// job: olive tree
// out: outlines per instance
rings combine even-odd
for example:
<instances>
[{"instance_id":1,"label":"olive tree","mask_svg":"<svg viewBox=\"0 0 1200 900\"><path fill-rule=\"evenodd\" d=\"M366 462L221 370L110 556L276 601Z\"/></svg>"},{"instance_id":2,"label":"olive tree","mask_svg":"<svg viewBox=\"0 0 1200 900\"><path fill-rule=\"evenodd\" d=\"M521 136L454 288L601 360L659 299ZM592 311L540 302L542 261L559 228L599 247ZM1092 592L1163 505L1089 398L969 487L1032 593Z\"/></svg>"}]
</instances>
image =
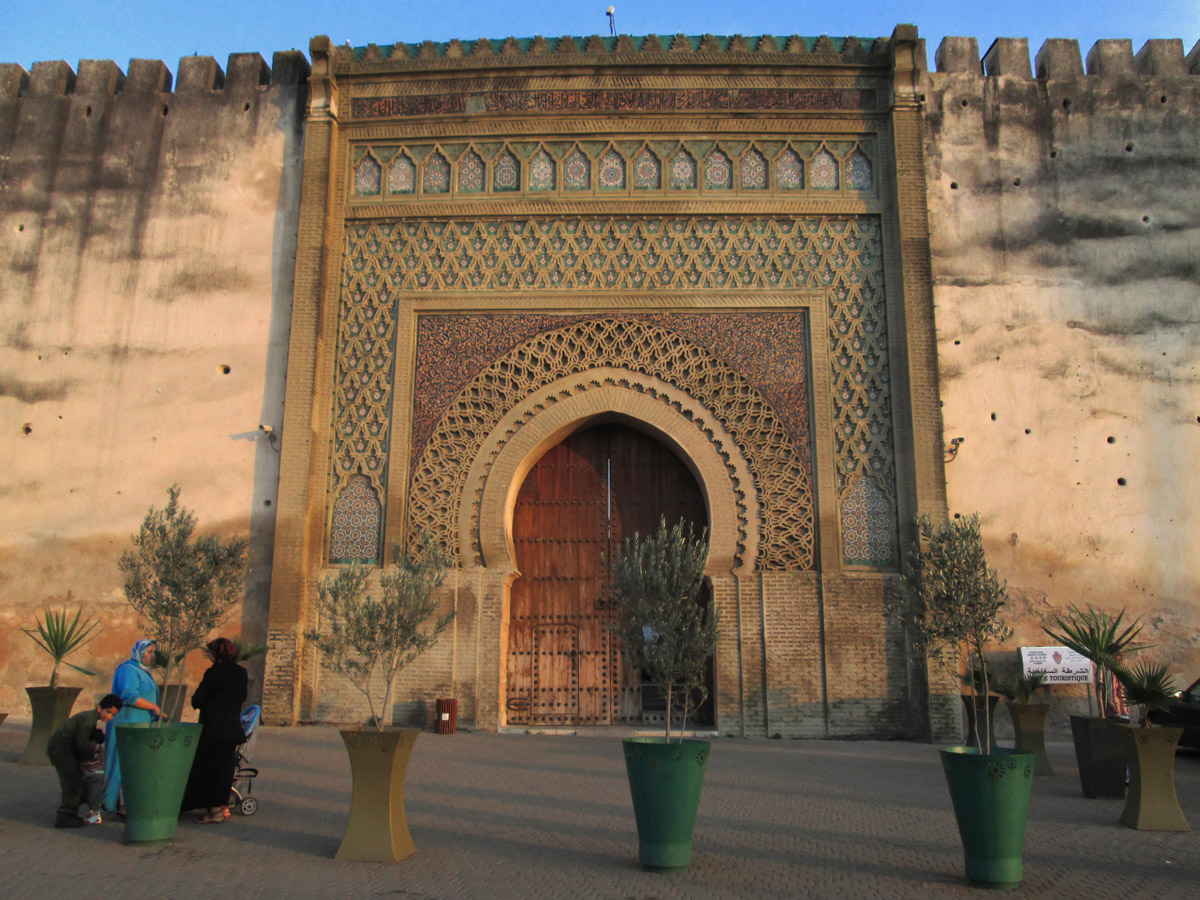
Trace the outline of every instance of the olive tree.
<instances>
[{"instance_id":1,"label":"olive tree","mask_svg":"<svg viewBox=\"0 0 1200 900\"><path fill-rule=\"evenodd\" d=\"M185 654L201 646L208 635L225 621L243 593L247 561L247 540L238 537L225 542L213 535L196 537L197 516L179 503L181 488L173 484L168 490L168 503L163 509L150 508L130 548L123 553L118 564L123 576L127 601L146 623L147 633L163 660L163 697L175 666L181 667Z\"/></svg>"},{"instance_id":2,"label":"olive tree","mask_svg":"<svg viewBox=\"0 0 1200 900\"><path fill-rule=\"evenodd\" d=\"M903 590L892 608L910 628L914 652L923 654L931 662L959 671L965 665L974 673L968 680L973 708L978 691L985 699L990 689L984 647L1008 639L1012 633L1000 616L1008 591L995 569L987 565L978 513L968 517L956 518L935 526L927 515L917 519L919 541L909 550L903 567ZM991 718L987 702L982 703L983 737L979 733L979 716L975 723L975 741L982 754L991 753Z\"/></svg>"},{"instance_id":3,"label":"olive tree","mask_svg":"<svg viewBox=\"0 0 1200 900\"><path fill-rule=\"evenodd\" d=\"M400 670L433 645L455 616L454 609L438 616L434 592L442 584L448 560L433 536L425 531L415 552L399 546L394 548L395 562L378 576L379 596L372 596L371 583L375 577L375 567L353 562L318 584L317 611L325 621L325 628L306 631L305 635L319 651L327 667L345 677L367 699L373 724L379 730L392 724L395 679Z\"/></svg>"},{"instance_id":4,"label":"olive tree","mask_svg":"<svg viewBox=\"0 0 1200 900\"><path fill-rule=\"evenodd\" d=\"M696 536L690 523L681 520L668 529L664 516L656 533L643 537L637 533L623 542L612 562L612 592L621 613L612 630L619 636L626 659L635 668L642 669L667 699L666 740L670 741L672 711L677 707L683 711L679 740L690 709L697 708L708 695L704 682L705 667L716 648L718 618L716 608L698 602L708 553L705 530Z\"/></svg>"}]
</instances>

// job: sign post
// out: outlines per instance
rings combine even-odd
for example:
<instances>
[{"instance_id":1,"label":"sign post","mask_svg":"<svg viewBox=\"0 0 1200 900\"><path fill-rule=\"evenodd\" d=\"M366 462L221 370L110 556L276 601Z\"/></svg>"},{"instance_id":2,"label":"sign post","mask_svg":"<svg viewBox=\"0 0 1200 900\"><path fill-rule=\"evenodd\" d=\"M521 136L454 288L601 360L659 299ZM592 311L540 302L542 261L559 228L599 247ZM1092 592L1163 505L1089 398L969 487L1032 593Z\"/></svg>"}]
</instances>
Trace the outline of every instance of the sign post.
<instances>
[{"instance_id":1,"label":"sign post","mask_svg":"<svg viewBox=\"0 0 1200 900\"><path fill-rule=\"evenodd\" d=\"M1027 676L1036 671L1040 672L1044 675L1046 684L1070 684L1075 683L1090 684L1092 680L1092 662L1076 652L1060 646L1052 647L1020 647L1023 674Z\"/></svg>"}]
</instances>

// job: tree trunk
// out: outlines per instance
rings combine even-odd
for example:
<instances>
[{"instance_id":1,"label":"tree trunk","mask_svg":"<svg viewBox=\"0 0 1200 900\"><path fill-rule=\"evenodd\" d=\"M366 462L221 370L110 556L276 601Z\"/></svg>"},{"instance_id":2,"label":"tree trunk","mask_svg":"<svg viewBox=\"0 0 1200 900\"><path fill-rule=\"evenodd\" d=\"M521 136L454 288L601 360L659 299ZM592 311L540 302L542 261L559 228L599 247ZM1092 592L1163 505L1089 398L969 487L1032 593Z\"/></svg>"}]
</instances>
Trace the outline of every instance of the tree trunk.
<instances>
[{"instance_id":1,"label":"tree trunk","mask_svg":"<svg viewBox=\"0 0 1200 900\"><path fill-rule=\"evenodd\" d=\"M665 726L666 732L666 742L669 743L671 735L671 718L673 706L673 685L668 684L666 694L666 722Z\"/></svg>"}]
</instances>

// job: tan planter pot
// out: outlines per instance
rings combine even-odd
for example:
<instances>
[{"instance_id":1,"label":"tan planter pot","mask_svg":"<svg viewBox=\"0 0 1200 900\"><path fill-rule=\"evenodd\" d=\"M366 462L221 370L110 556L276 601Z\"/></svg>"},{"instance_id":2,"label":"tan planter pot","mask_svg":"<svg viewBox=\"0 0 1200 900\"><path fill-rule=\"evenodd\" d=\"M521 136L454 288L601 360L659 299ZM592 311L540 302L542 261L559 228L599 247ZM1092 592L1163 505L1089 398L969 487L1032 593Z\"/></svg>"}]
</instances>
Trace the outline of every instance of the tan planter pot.
<instances>
[{"instance_id":1,"label":"tan planter pot","mask_svg":"<svg viewBox=\"0 0 1200 900\"><path fill-rule=\"evenodd\" d=\"M1147 728L1118 724L1128 756L1130 781L1125 806L1120 818L1121 823L1138 830L1171 831L1191 831L1178 802L1174 779L1175 750L1183 732L1181 728L1157 727Z\"/></svg>"},{"instance_id":2,"label":"tan planter pot","mask_svg":"<svg viewBox=\"0 0 1200 900\"><path fill-rule=\"evenodd\" d=\"M32 724L29 739L24 751L17 761L22 764L43 765L51 765L45 748L50 737L67 719L82 688L78 687L27 687L26 691L29 697L32 710Z\"/></svg>"},{"instance_id":3,"label":"tan planter pot","mask_svg":"<svg viewBox=\"0 0 1200 900\"><path fill-rule=\"evenodd\" d=\"M1050 708L1050 704L1036 703L1027 704L1008 702L1008 708L1013 724L1015 736L1014 749L1021 752L1030 752L1035 754L1034 776L1054 775L1045 746L1044 738L1045 724Z\"/></svg>"},{"instance_id":4,"label":"tan planter pot","mask_svg":"<svg viewBox=\"0 0 1200 900\"><path fill-rule=\"evenodd\" d=\"M395 863L416 851L408 829L405 808L405 780L409 758L420 730L416 728L395 728L382 731L367 728L341 731L350 760L352 779L352 801L350 819L335 859Z\"/></svg>"}]
</instances>

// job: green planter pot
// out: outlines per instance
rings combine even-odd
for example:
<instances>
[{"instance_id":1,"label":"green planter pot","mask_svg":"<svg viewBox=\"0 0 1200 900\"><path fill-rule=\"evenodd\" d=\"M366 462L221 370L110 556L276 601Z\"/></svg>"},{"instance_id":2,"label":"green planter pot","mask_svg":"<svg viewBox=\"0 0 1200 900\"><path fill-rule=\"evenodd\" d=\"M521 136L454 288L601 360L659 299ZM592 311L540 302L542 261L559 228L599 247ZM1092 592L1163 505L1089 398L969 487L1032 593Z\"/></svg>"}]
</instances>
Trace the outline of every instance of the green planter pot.
<instances>
[{"instance_id":1,"label":"green planter pot","mask_svg":"<svg viewBox=\"0 0 1200 900\"><path fill-rule=\"evenodd\" d=\"M624 738L623 747L639 839L639 859L644 868L651 871L666 872L686 870L690 863L692 838L710 747L708 741L688 740L667 743L665 738Z\"/></svg>"},{"instance_id":2,"label":"green planter pot","mask_svg":"<svg viewBox=\"0 0 1200 900\"><path fill-rule=\"evenodd\" d=\"M152 845L169 843L176 833L182 800L202 726L192 723L160 725L143 722L117 725L115 731L126 813L125 843Z\"/></svg>"},{"instance_id":3,"label":"green planter pot","mask_svg":"<svg viewBox=\"0 0 1200 900\"><path fill-rule=\"evenodd\" d=\"M956 817L964 851L966 876L971 883L995 888L1008 889L1016 887L1023 878L1022 854L1035 762L1034 754L999 748L990 755L981 756L975 747L946 747L939 750Z\"/></svg>"},{"instance_id":4,"label":"green planter pot","mask_svg":"<svg viewBox=\"0 0 1200 900\"><path fill-rule=\"evenodd\" d=\"M1008 702L1008 707L1014 729L1014 750L1035 753L1035 776L1052 775L1053 772L1046 749L1044 739L1045 725L1050 708L1050 704Z\"/></svg>"},{"instance_id":5,"label":"green planter pot","mask_svg":"<svg viewBox=\"0 0 1200 900\"><path fill-rule=\"evenodd\" d=\"M1127 764L1127 758L1118 723L1096 717L1070 716L1071 725L1083 796L1092 799L1101 798L1120 799L1125 796Z\"/></svg>"},{"instance_id":6,"label":"green planter pot","mask_svg":"<svg viewBox=\"0 0 1200 900\"><path fill-rule=\"evenodd\" d=\"M1124 809L1120 818L1122 824L1138 830L1167 831L1191 831L1179 805L1174 780L1175 751L1184 730L1180 728L1160 727L1147 728L1116 724L1116 728L1123 738L1129 766L1130 782Z\"/></svg>"},{"instance_id":7,"label":"green planter pot","mask_svg":"<svg viewBox=\"0 0 1200 900\"><path fill-rule=\"evenodd\" d=\"M46 750L47 743L50 737L68 718L78 695L82 689L78 687L26 687L32 710L32 723L30 735L25 749L16 762L23 764L42 765L51 765Z\"/></svg>"},{"instance_id":8,"label":"green planter pot","mask_svg":"<svg viewBox=\"0 0 1200 900\"><path fill-rule=\"evenodd\" d=\"M410 754L421 729L414 728L394 728L378 731L373 728L340 731L350 759L352 779L352 798L350 819L335 859L382 862L397 862L416 851L408 829L405 808L405 782Z\"/></svg>"}]
</instances>

